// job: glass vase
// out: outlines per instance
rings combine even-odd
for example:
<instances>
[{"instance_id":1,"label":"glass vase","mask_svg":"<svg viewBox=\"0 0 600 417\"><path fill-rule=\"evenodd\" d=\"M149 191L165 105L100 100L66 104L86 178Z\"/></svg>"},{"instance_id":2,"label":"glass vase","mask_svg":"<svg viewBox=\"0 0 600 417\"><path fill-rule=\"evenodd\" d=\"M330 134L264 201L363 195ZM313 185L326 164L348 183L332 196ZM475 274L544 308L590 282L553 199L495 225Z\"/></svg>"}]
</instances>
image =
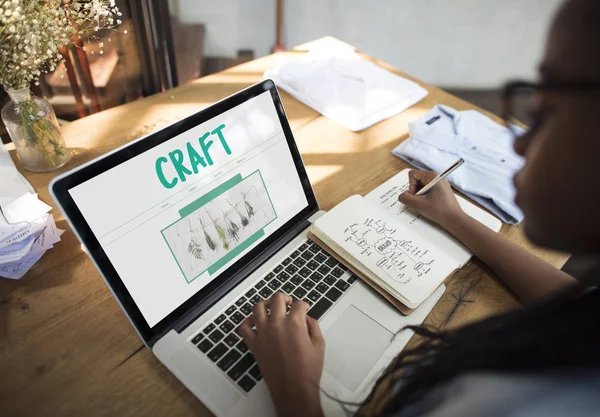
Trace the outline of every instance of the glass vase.
<instances>
[{"instance_id":1,"label":"glass vase","mask_svg":"<svg viewBox=\"0 0 600 417\"><path fill-rule=\"evenodd\" d=\"M28 87L17 90L6 90L11 99L2 109L1 116L4 123L25 168L34 172L44 172L59 168L67 162L70 157L53 109L47 100L32 95Z\"/></svg>"}]
</instances>

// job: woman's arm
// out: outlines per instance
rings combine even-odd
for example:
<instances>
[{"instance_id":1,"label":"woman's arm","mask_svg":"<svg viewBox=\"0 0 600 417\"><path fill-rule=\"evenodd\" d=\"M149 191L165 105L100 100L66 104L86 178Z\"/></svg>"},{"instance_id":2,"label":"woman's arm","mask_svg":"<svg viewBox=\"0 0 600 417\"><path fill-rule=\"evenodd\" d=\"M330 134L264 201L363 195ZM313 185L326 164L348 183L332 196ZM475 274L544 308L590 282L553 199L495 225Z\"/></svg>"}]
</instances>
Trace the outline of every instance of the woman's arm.
<instances>
[{"instance_id":1,"label":"woman's arm","mask_svg":"<svg viewBox=\"0 0 600 417\"><path fill-rule=\"evenodd\" d=\"M445 180L432 189L425 196L415 196L416 191L433 179L437 174L433 172L411 171L409 174L410 186L409 190L401 195L399 199L403 203L419 211L422 215L439 224L460 241L510 287L521 300L526 303L548 296L556 292L570 288L582 288L580 283L569 275L559 270L486 227L466 214L460 207L448 182Z\"/></svg>"},{"instance_id":2,"label":"woman's arm","mask_svg":"<svg viewBox=\"0 0 600 417\"><path fill-rule=\"evenodd\" d=\"M306 315L309 307L306 302L297 300L293 302L290 296L278 292L269 300L255 304L252 315L243 322L240 328L240 333L257 361L261 372L269 389L278 417L323 417L323 411L321 406L319 386L324 364L325 343L317 321ZM287 309L290 304L289 315Z\"/></svg>"}]
</instances>

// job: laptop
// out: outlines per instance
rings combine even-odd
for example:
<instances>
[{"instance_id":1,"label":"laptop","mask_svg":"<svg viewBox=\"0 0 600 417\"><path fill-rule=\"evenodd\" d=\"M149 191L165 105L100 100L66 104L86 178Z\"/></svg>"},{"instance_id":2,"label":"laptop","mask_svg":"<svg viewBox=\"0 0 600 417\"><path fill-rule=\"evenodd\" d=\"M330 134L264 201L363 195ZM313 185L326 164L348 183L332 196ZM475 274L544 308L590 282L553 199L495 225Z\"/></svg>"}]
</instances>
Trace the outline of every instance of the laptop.
<instances>
[{"instance_id":1,"label":"laptop","mask_svg":"<svg viewBox=\"0 0 600 417\"><path fill-rule=\"evenodd\" d=\"M307 230L321 213L276 88L272 80L265 80L163 129L132 142L54 179L49 190L144 343L150 348L158 359L205 405L217 416L272 416L276 415L259 367L236 329L251 312L254 304L280 291L310 303L309 315L319 320L326 342L325 368L322 380L323 404L327 415L346 415L339 401L360 401L365 397L382 371L406 344L412 333L399 331L406 325L421 323L444 291L442 287L409 317L404 316L328 254L307 239Z\"/></svg>"}]
</instances>

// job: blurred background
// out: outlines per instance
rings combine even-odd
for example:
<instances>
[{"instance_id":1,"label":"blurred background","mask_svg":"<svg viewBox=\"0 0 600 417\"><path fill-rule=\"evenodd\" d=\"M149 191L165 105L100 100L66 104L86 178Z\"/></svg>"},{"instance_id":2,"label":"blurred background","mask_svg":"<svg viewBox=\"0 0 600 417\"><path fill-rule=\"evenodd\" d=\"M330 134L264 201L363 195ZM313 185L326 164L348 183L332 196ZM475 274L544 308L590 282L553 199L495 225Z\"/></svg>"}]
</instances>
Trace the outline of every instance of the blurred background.
<instances>
[{"instance_id":1,"label":"blurred background","mask_svg":"<svg viewBox=\"0 0 600 417\"><path fill-rule=\"evenodd\" d=\"M360 50L429 83L436 85L493 112L498 112L497 90L509 78L534 79L551 17L561 0L265 0L118 0L117 5L123 13L121 30L102 33L96 44L82 45L65 52L67 72L61 79L62 68L44 78L34 92L48 98L63 123L188 82L194 79L267 54L328 35L334 36L355 46ZM104 53L99 55L98 42L104 42ZM0 125L0 134L5 142L9 139ZM2 91L0 98L2 103L7 99Z\"/></svg>"}]
</instances>

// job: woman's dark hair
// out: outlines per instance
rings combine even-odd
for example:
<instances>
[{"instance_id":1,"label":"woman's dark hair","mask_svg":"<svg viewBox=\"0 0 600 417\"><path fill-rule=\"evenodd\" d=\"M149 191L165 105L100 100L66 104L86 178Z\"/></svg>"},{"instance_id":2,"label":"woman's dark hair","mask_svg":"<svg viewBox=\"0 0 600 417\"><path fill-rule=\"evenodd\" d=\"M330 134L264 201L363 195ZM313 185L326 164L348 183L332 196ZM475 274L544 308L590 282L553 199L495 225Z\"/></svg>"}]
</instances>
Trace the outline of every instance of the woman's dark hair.
<instances>
[{"instance_id":1,"label":"woman's dark hair","mask_svg":"<svg viewBox=\"0 0 600 417\"><path fill-rule=\"evenodd\" d=\"M368 415L385 416L396 415L404 407L417 401L433 388L457 376L472 372L501 372L520 373L600 367L600 290L595 290L576 299L571 296L563 296L526 309L518 310L494 317L451 331L433 331L423 327L408 327L425 340L416 348L403 351L378 380L375 388L363 404L363 411L369 410ZM383 406L373 407L384 398Z\"/></svg>"}]
</instances>

